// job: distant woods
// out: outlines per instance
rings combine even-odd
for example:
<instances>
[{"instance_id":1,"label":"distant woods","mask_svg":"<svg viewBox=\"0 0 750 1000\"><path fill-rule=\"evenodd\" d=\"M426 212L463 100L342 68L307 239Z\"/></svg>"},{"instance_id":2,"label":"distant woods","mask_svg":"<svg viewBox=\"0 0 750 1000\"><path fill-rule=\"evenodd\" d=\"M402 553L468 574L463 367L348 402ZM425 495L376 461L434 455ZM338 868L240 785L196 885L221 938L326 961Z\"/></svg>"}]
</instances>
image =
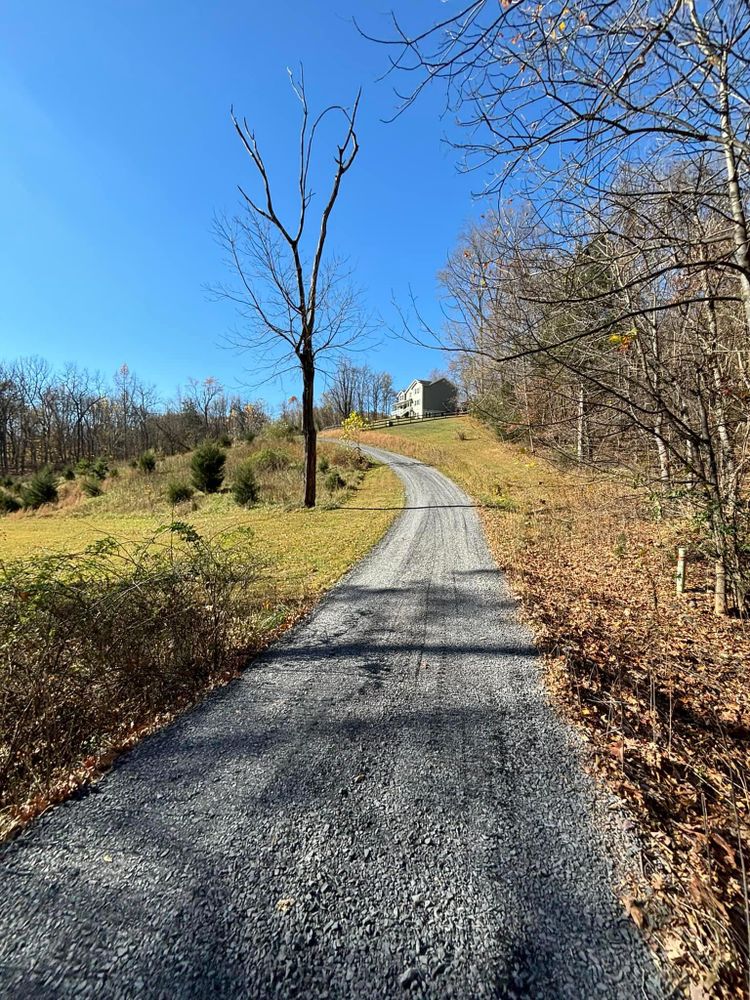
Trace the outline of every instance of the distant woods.
<instances>
[{"instance_id":1,"label":"distant woods","mask_svg":"<svg viewBox=\"0 0 750 1000\"><path fill-rule=\"evenodd\" d=\"M150 449L165 455L187 452L205 440L242 439L256 435L271 418L265 402L227 391L216 378L191 379L169 400L162 399L156 389L123 365L111 379L72 364L57 370L41 357L30 357L0 362L0 473L25 475L47 465L58 468L102 455L119 462L139 458ZM342 358L327 380L327 386L313 410L317 429L337 425L354 410L369 420L386 416L394 399L392 376ZM292 396L281 405L279 419L293 432L302 432L303 416L299 397Z\"/></svg>"},{"instance_id":2,"label":"distant woods","mask_svg":"<svg viewBox=\"0 0 750 1000\"><path fill-rule=\"evenodd\" d=\"M389 373L373 371L368 365L356 365L347 359L342 359L330 379L326 390L322 395L318 410L321 427L340 423L354 411L368 419L374 419L387 416L391 409L395 395L392 378Z\"/></svg>"},{"instance_id":3,"label":"distant woods","mask_svg":"<svg viewBox=\"0 0 750 1000\"><path fill-rule=\"evenodd\" d=\"M71 364L58 370L39 357L0 362L0 471L4 474L24 474L45 465L60 466L103 454L115 460L129 460L152 448L166 454L186 451L202 440L230 435L237 438L258 430L268 419L262 403L227 393L216 379L192 380L171 401L161 401L155 388L142 381L124 364L111 380Z\"/></svg>"}]
</instances>

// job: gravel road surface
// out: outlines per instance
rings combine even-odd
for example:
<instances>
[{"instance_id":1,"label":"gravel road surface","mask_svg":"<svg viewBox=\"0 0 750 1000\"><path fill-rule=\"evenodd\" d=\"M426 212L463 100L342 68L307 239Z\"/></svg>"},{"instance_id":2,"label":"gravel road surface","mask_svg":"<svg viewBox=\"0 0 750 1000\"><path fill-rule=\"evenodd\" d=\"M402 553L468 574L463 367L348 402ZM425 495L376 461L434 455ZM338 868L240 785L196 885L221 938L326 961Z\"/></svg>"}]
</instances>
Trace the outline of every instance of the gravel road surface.
<instances>
[{"instance_id":1,"label":"gravel road surface","mask_svg":"<svg viewBox=\"0 0 750 1000\"><path fill-rule=\"evenodd\" d=\"M613 857L622 863L631 847L581 769L574 742L545 699L533 646L485 543L478 518L466 495L440 473L410 459L378 452L406 482L407 508L382 542L315 610L238 680L125 757L94 790L53 810L0 852L0 994L4 997L296 997L617 998L662 997L659 981L643 944L611 892Z\"/></svg>"}]
</instances>

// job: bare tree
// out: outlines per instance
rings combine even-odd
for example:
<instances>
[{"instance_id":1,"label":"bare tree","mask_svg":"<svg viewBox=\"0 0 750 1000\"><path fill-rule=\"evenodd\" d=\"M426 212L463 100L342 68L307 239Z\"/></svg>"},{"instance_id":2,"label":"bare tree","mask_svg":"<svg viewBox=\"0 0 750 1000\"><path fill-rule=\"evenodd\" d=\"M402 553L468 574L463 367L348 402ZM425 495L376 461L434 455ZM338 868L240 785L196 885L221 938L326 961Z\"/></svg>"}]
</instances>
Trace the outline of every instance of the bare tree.
<instances>
[{"instance_id":1,"label":"bare tree","mask_svg":"<svg viewBox=\"0 0 750 1000\"><path fill-rule=\"evenodd\" d=\"M365 418L375 419L386 415L394 397L392 378L389 373L373 371L368 365L356 365L348 358L342 358L333 373L329 376L327 390L322 394L321 404L323 409L330 413L332 419L340 422L355 411Z\"/></svg>"},{"instance_id":2,"label":"bare tree","mask_svg":"<svg viewBox=\"0 0 750 1000\"><path fill-rule=\"evenodd\" d=\"M321 352L342 348L362 330L362 318L342 260L324 255L331 217L346 173L351 169L359 149L356 130L359 92L350 110L340 105L330 105L311 120L302 73L297 81L289 76L302 112L298 154L296 222L289 224L278 214L271 180L254 132L245 119L239 120L232 111L232 123L248 155L260 195L250 195L241 185L242 211L235 219L218 223L218 234L239 281L238 288L221 288L218 292L237 303L250 328L235 340L239 347L253 352L276 373L295 367L302 376L302 426L305 448L304 506L313 507L316 500L316 429L314 415L314 397L317 362ZM327 197L310 235L312 191L310 174L322 124L334 115L343 119L343 136L334 153L334 170Z\"/></svg>"},{"instance_id":3,"label":"bare tree","mask_svg":"<svg viewBox=\"0 0 750 1000\"><path fill-rule=\"evenodd\" d=\"M716 560L716 611L744 607L748 591L747 543L748 523L744 498L750 430L746 405L750 351L735 271L722 266L733 254L732 232L727 223L726 201L711 163L700 160L626 166L596 200L581 202L576 237L566 243L537 225L489 214L481 230L465 237L451 258L443 280L449 297L448 349L456 352L458 371L472 381L478 408L510 434L519 429L582 462L630 471L650 486L662 511L679 496L701 512Z\"/></svg>"},{"instance_id":4,"label":"bare tree","mask_svg":"<svg viewBox=\"0 0 750 1000\"><path fill-rule=\"evenodd\" d=\"M350 360L343 358L330 378L328 387L323 395L323 404L330 407L334 416L339 422L347 417L356 407L358 391L360 380L360 371Z\"/></svg>"},{"instance_id":5,"label":"bare tree","mask_svg":"<svg viewBox=\"0 0 750 1000\"><path fill-rule=\"evenodd\" d=\"M227 410L228 406L223 387L214 376L201 380L190 378L185 391L185 399L189 401L201 418L206 436L211 425L226 424L228 417ZM220 432L224 431L225 427L221 425Z\"/></svg>"},{"instance_id":6,"label":"bare tree","mask_svg":"<svg viewBox=\"0 0 750 1000\"><path fill-rule=\"evenodd\" d=\"M715 185L721 184L733 252L712 261L737 277L735 294L742 305L750 336L750 242L746 203L750 146L750 8L745 0L709 0L699 5L691 0L621 0L609 3L585 0L571 9L546 2L530 5L518 0L472 0L433 24L410 32L393 16L390 37L381 40L396 50L391 65L416 79L403 101L402 109L416 100L425 86L441 81L468 137L457 144L464 150L466 166L490 166L494 172L484 191L500 192L510 177L538 214L564 239L570 235L570 213L575 213L583 198L596 198L607 191L620 163L647 163L653 157L705 155L722 168L715 171Z\"/></svg>"},{"instance_id":7,"label":"bare tree","mask_svg":"<svg viewBox=\"0 0 750 1000\"><path fill-rule=\"evenodd\" d=\"M251 402L238 396L228 400L216 379L190 380L185 393L172 402L161 402L154 387L144 382L124 364L119 368L110 384L100 375L69 364L57 372L43 359L34 357L0 362L0 472L4 476L27 473L47 464L56 469L98 456L130 460L149 447L168 454L187 450L203 439L229 433L238 438L259 429L268 420L262 401Z\"/></svg>"},{"instance_id":8,"label":"bare tree","mask_svg":"<svg viewBox=\"0 0 750 1000\"><path fill-rule=\"evenodd\" d=\"M413 79L400 109L415 101L424 87L441 81L458 119L465 167L491 170L484 190L500 194L508 181L524 197L529 217L524 225L481 227L449 263L446 276L453 321L433 346L456 350L463 370L478 385L488 378L493 405L510 427L521 422L567 450L570 435L579 462L622 458L628 448L643 468L654 466L662 495L685 488L706 515L716 559L716 610L727 608L727 588L736 607L743 608L750 587L744 538L749 532L742 483L747 468L748 426L745 398L750 350L750 243L747 218L750 181L750 7L745 0L587 0L570 7L544 2L472 0L450 10L442 20L412 30L393 18L387 42L395 53L391 66Z\"/></svg>"}]
</instances>

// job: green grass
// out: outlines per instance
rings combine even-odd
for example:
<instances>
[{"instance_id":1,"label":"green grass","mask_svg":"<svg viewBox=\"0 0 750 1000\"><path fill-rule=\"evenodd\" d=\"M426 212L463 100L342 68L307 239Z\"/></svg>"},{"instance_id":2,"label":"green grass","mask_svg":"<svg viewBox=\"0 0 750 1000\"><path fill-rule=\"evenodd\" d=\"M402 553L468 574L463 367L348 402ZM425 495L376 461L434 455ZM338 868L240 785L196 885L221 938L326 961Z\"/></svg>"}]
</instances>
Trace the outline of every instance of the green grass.
<instances>
[{"instance_id":1,"label":"green grass","mask_svg":"<svg viewBox=\"0 0 750 1000\"><path fill-rule=\"evenodd\" d=\"M509 513L524 511L552 500L580 482L579 476L562 472L544 460L527 453L526 449L500 441L491 429L468 417L457 417L409 424L365 432L362 437L362 444L370 443L415 457L441 470L480 502Z\"/></svg>"},{"instance_id":2,"label":"green grass","mask_svg":"<svg viewBox=\"0 0 750 1000\"><path fill-rule=\"evenodd\" d=\"M23 512L0 518L0 558L5 560L30 556L39 551L77 553L96 540L111 535L122 541L138 541L150 536L158 527L177 519L191 524L206 537L239 527L249 527L253 531L254 546L263 562L262 585L267 603L307 600L330 586L381 537L395 516L394 508L403 503L403 490L397 477L386 467L376 467L364 472L352 467L352 455L324 441L321 450L346 481L346 487L331 496L319 478L319 507L309 511L299 506L302 485L301 448L297 442L273 445L289 454L294 463L289 469L259 477L262 503L250 510L237 506L228 490L233 470L266 443L260 439L251 446L238 445L228 450L226 490L172 507L165 498L166 484L171 480L189 479L189 454L162 460L154 474L122 467L117 478L106 481L104 495L93 498L82 497L79 482L61 484L61 501L34 512ZM354 510L351 506L373 508L369 510Z\"/></svg>"},{"instance_id":3,"label":"green grass","mask_svg":"<svg viewBox=\"0 0 750 1000\"><path fill-rule=\"evenodd\" d=\"M465 432L469 437L485 437L486 429L474 423L469 417L450 417L433 420L417 421L410 423L395 424L391 427L383 428L377 432L393 436L436 443L446 443L458 440L457 435L459 431ZM366 436L375 432L365 432Z\"/></svg>"}]
</instances>

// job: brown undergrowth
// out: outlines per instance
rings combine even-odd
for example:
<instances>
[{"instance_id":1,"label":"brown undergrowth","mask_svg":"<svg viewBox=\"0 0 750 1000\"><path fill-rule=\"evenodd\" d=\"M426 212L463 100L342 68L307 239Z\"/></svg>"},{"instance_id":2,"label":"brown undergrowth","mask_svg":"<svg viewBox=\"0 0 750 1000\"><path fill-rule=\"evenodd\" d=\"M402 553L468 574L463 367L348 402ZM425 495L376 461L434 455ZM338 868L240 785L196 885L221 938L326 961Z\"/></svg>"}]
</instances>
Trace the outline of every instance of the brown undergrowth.
<instances>
[{"instance_id":1,"label":"brown undergrowth","mask_svg":"<svg viewBox=\"0 0 750 1000\"><path fill-rule=\"evenodd\" d=\"M624 484L561 470L512 446L500 443L485 427L464 421L469 440L461 441L448 420L420 440L419 428L365 436L366 441L423 459L453 476L472 496L490 503L481 512L492 553L506 572L545 655L550 686L557 703L587 739L594 767L630 806L641 835L643 867L623 902L654 948L667 960L685 994L691 997L748 997L750 841L750 695L750 628L737 619L714 617L694 528L684 519L655 520L647 497ZM691 551L687 595L675 595L675 554L678 543Z\"/></svg>"}]
</instances>

